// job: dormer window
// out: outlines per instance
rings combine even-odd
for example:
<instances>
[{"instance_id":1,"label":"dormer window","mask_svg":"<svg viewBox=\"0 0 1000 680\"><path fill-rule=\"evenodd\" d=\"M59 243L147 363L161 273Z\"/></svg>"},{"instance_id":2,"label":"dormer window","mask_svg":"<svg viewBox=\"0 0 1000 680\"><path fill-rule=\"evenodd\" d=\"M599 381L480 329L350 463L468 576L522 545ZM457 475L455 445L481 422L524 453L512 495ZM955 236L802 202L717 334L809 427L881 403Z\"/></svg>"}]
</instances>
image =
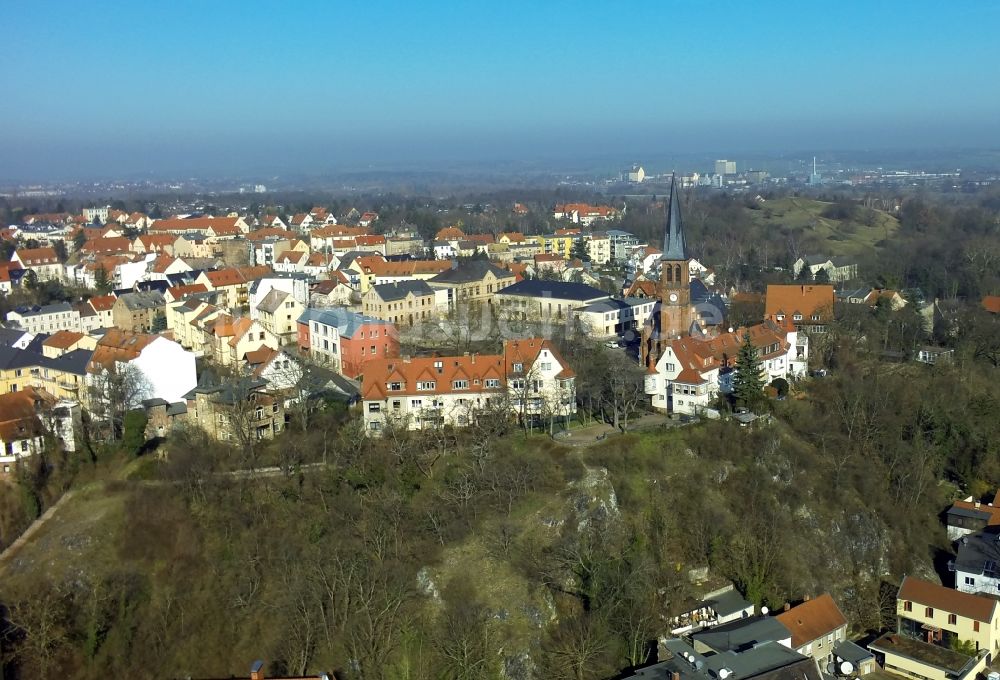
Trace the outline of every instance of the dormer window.
<instances>
[{"instance_id":1,"label":"dormer window","mask_svg":"<svg viewBox=\"0 0 1000 680\"><path fill-rule=\"evenodd\" d=\"M513 366L513 370L515 373L522 372L523 370L523 363L514 363Z\"/></svg>"},{"instance_id":2,"label":"dormer window","mask_svg":"<svg viewBox=\"0 0 1000 680\"><path fill-rule=\"evenodd\" d=\"M453 389L468 389L469 385L468 380L453 380Z\"/></svg>"},{"instance_id":3,"label":"dormer window","mask_svg":"<svg viewBox=\"0 0 1000 680\"><path fill-rule=\"evenodd\" d=\"M793 316L793 320L798 321L802 320L802 318L803 318L801 314L796 314Z\"/></svg>"},{"instance_id":4,"label":"dormer window","mask_svg":"<svg viewBox=\"0 0 1000 680\"><path fill-rule=\"evenodd\" d=\"M389 382L386 387L391 391L400 391L403 387L403 383L398 381L393 382Z\"/></svg>"}]
</instances>

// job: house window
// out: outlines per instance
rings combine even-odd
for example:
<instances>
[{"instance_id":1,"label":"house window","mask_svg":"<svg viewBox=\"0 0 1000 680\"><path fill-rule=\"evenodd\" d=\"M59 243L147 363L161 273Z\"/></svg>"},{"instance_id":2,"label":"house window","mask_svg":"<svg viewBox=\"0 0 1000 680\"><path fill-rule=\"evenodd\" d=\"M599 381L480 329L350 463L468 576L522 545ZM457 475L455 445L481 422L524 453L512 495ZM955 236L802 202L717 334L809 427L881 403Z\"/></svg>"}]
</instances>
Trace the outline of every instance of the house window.
<instances>
[{"instance_id":1,"label":"house window","mask_svg":"<svg viewBox=\"0 0 1000 680\"><path fill-rule=\"evenodd\" d=\"M388 389L392 391L398 391L402 389L402 383L397 381L395 382L391 382L387 384Z\"/></svg>"},{"instance_id":2,"label":"house window","mask_svg":"<svg viewBox=\"0 0 1000 680\"><path fill-rule=\"evenodd\" d=\"M912 612L912 602L910 601L904 601L904 607L903 607L905 612Z\"/></svg>"},{"instance_id":3,"label":"house window","mask_svg":"<svg viewBox=\"0 0 1000 680\"><path fill-rule=\"evenodd\" d=\"M949 614L948 617L948 624L953 625L957 624L957 615L953 614Z\"/></svg>"},{"instance_id":4,"label":"house window","mask_svg":"<svg viewBox=\"0 0 1000 680\"><path fill-rule=\"evenodd\" d=\"M548 371L552 369L552 364L549 362L541 362L540 365L540 370L544 371Z\"/></svg>"},{"instance_id":5,"label":"house window","mask_svg":"<svg viewBox=\"0 0 1000 680\"><path fill-rule=\"evenodd\" d=\"M518 372L522 372L523 370L523 363L514 363L513 366L513 371L517 373Z\"/></svg>"},{"instance_id":6,"label":"house window","mask_svg":"<svg viewBox=\"0 0 1000 680\"><path fill-rule=\"evenodd\" d=\"M411 408L420 408L422 404L422 400L420 399L411 399L411 400L410 404Z\"/></svg>"},{"instance_id":7,"label":"house window","mask_svg":"<svg viewBox=\"0 0 1000 680\"><path fill-rule=\"evenodd\" d=\"M371 421L369 424L369 429L375 431L381 430L380 429L380 422L378 421Z\"/></svg>"},{"instance_id":8,"label":"house window","mask_svg":"<svg viewBox=\"0 0 1000 680\"><path fill-rule=\"evenodd\" d=\"M430 391L435 389L436 385L435 381L427 381L423 382L417 382L417 391Z\"/></svg>"},{"instance_id":9,"label":"house window","mask_svg":"<svg viewBox=\"0 0 1000 680\"><path fill-rule=\"evenodd\" d=\"M793 320L797 321L801 321L803 317L802 316L801 314L797 314L793 315Z\"/></svg>"},{"instance_id":10,"label":"house window","mask_svg":"<svg viewBox=\"0 0 1000 680\"><path fill-rule=\"evenodd\" d=\"M964 581L965 585L969 586L973 586L975 585L975 581L974 577L965 576Z\"/></svg>"},{"instance_id":11,"label":"house window","mask_svg":"<svg viewBox=\"0 0 1000 680\"><path fill-rule=\"evenodd\" d=\"M485 379L485 388L500 388L500 379Z\"/></svg>"},{"instance_id":12,"label":"house window","mask_svg":"<svg viewBox=\"0 0 1000 680\"><path fill-rule=\"evenodd\" d=\"M980 630L980 623L979 621L975 621L974 620L973 625L974 632L979 632Z\"/></svg>"},{"instance_id":13,"label":"house window","mask_svg":"<svg viewBox=\"0 0 1000 680\"><path fill-rule=\"evenodd\" d=\"M453 380L453 389L468 389L469 385L468 380Z\"/></svg>"},{"instance_id":14,"label":"house window","mask_svg":"<svg viewBox=\"0 0 1000 680\"><path fill-rule=\"evenodd\" d=\"M925 610L925 617L928 618L933 618L934 614L934 609L931 607L926 607Z\"/></svg>"},{"instance_id":15,"label":"house window","mask_svg":"<svg viewBox=\"0 0 1000 680\"><path fill-rule=\"evenodd\" d=\"M401 408L401 401L399 400L394 400L392 404L393 408L393 409L397 410Z\"/></svg>"},{"instance_id":16,"label":"house window","mask_svg":"<svg viewBox=\"0 0 1000 680\"><path fill-rule=\"evenodd\" d=\"M368 406L368 411L371 413L375 413L380 412L380 404L375 402L371 402Z\"/></svg>"}]
</instances>

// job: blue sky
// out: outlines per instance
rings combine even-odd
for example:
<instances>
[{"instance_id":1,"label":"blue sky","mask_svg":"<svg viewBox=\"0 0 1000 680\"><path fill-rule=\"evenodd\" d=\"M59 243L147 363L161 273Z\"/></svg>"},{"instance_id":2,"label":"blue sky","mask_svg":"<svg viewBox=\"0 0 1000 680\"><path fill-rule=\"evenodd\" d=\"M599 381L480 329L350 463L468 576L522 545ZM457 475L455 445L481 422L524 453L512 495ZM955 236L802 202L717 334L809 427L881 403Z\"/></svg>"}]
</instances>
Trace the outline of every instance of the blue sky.
<instances>
[{"instance_id":1,"label":"blue sky","mask_svg":"<svg viewBox=\"0 0 1000 680\"><path fill-rule=\"evenodd\" d=\"M516 160L571 161L575 158L711 151L1000 146L1000 3L986 2L652 2L420 2L254 1L102 2L9 0L0 7L4 38L0 61L6 93L0 100L0 177L41 176L115 168L219 172L351 169L367 163Z\"/></svg>"}]
</instances>

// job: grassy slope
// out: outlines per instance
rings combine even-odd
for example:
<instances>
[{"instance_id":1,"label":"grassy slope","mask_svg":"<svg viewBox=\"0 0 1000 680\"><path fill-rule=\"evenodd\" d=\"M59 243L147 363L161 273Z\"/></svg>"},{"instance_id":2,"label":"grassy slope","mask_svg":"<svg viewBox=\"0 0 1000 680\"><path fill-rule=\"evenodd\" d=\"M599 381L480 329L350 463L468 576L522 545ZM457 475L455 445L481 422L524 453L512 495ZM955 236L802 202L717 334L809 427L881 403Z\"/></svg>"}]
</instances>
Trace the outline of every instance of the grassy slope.
<instances>
[{"instance_id":1,"label":"grassy slope","mask_svg":"<svg viewBox=\"0 0 1000 680\"><path fill-rule=\"evenodd\" d=\"M748 210L755 224L773 228L784 227L796 233L805 252L830 255L859 255L871 250L898 230L898 220L887 213L878 210L872 227L859 222L842 222L822 217L821 214L831 203L802 198L790 197L768 201L762 205L760 210Z\"/></svg>"},{"instance_id":2,"label":"grassy slope","mask_svg":"<svg viewBox=\"0 0 1000 680\"><path fill-rule=\"evenodd\" d=\"M65 580L82 571L80 565L111 567L117 561L120 530L124 514L124 504L127 492L96 484L79 491L60 508L17 553L0 565L0 571L5 587L29 586L43 574L56 583Z\"/></svg>"}]
</instances>

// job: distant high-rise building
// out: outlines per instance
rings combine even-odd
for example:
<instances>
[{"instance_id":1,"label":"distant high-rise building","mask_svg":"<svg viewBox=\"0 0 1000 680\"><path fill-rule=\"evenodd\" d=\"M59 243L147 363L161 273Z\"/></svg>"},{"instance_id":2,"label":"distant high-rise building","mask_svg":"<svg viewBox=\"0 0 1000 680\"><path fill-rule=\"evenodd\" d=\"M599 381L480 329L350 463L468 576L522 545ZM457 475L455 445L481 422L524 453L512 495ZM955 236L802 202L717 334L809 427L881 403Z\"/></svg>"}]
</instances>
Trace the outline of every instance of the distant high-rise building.
<instances>
[{"instance_id":1,"label":"distant high-rise building","mask_svg":"<svg viewBox=\"0 0 1000 680\"><path fill-rule=\"evenodd\" d=\"M266 193L266 186L263 184L256 184L254 187L254 192L257 193Z\"/></svg>"},{"instance_id":2,"label":"distant high-rise building","mask_svg":"<svg viewBox=\"0 0 1000 680\"><path fill-rule=\"evenodd\" d=\"M715 174L720 175L729 175L736 174L736 162L727 160L715 160Z\"/></svg>"},{"instance_id":3,"label":"distant high-rise building","mask_svg":"<svg viewBox=\"0 0 1000 680\"><path fill-rule=\"evenodd\" d=\"M817 171L816 161L816 157L814 155L812 166L812 172L809 177L808 181L809 185L817 185L821 184L821 178Z\"/></svg>"}]
</instances>

